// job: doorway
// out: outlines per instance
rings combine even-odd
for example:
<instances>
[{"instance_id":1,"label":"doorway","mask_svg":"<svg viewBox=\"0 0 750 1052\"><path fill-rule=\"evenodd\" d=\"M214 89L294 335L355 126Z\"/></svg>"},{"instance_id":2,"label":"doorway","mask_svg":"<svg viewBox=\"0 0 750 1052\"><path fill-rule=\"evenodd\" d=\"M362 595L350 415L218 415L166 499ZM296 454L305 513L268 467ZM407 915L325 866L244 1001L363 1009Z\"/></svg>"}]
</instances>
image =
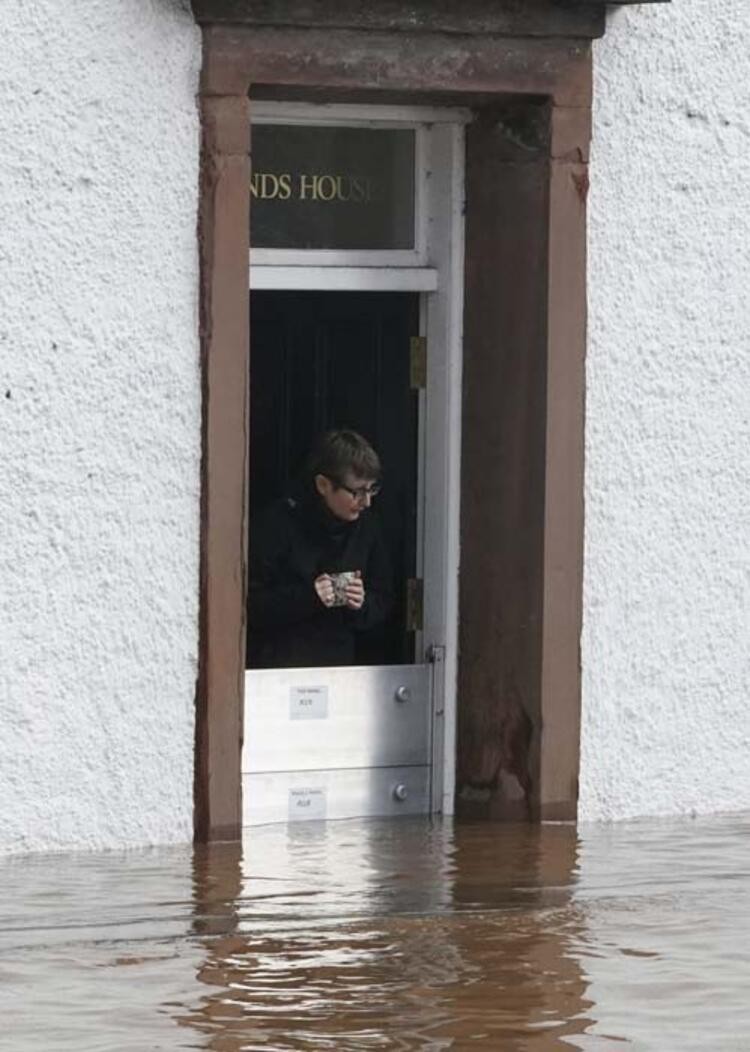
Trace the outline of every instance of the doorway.
<instances>
[{"instance_id":1,"label":"doorway","mask_svg":"<svg viewBox=\"0 0 750 1052\"><path fill-rule=\"evenodd\" d=\"M196 835L199 840L236 836L242 823L241 753L244 709L244 616L249 345L247 289L371 288L422 291L429 351L425 464L424 646L444 650L444 814L453 812L456 789L482 782L511 698L519 699L534 720L529 798L533 817L573 819L576 808L580 703L579 649L583 536L583 411L585 343L585 223L591 88L591 39L602 26L602 14L559 13L512 18L497 12L492 33L467 15L447 50L435 21L404 9L387 28L344 28L324 20L270 27L247 10L231 24L210 5L204 12L204 60L202 86L201 313L204 401L203 430L200 671L196 697ZM256 128L260 122L417 127L415 249L334 250L307 237L297 250L263 245L248 224L253 173L259 173ZM407 69L393 58L396 45L414 56ZM352 40L368 61L351 62ZM461 659L458 664L459 548ZM288 193L279 176L278 200ZM317 174L341 174L328 165Z\"/></svg>"},{"instance_id":2,"label":"doorway","mask_svg":"<svg viewBox=\"0 0 750 1052\"><path fill-rule=\"evenodd\" d=\"M461 361L463 282L463 164L465 111L269 103L254 105L251 210L255 240L250 262L250 360L248 544L252 595L253 560L263 541L264 508L315 494L310 480L300 489L306 458L317 436L336 428L357 431L377 450L383 466L382 488L370 513L378 524L392 570L394 600L387 621L357 636L353 665L313 660L318 648L290 646L276 649L303 656L282 667L248 617L242 762L243 823L452 812L455 764Z\"/></svg>"},{"instance_id":3,"label":"doorway","mask_svg":"<svg viewBox=\"0 0 750 1052\"><path fill-rule=\"evenodd\" d=\"M411 601L418 565L419 391L412 385L411 340L419 334L419 299L415 293L260 291L251 293L250 308L252 344L250 434L250 548L254 524L270 503L286 496L294 486L300 486L306 460L317 437L328 430L348 428L362 435L378 452L383 468L382 489L367 514L376 517L390 561L394 599L388 621L357 636L356 665L399 665L414 662L417 624ZM263 652L256 634L248 631L247 668L263 667Z\"/></svg>"},{"instance_id":4,"label":"doorway","mask_svg":"<svg viewBox=\"0 0 750 1052\"><path fill-rule=\"evenodd\" d=\"M270 667L264 660L263 635L248 618L245 726L247 743L243 751L244 825L283 821L427 813L431 808L434 667L418 655L416 638L421 628L412 594L418 565L422 563L419 504L422 400L414 381L413 342L419 331L419 296L412 292L257 291L251 294L250 513L249 539L252 590L253 537L262 535L256 524L273 505L306 493L315 506L318 498L305 474L305 462L317 435L335 429L356 430L377 450L383 467L382 490L365 514L375 519L390 562L394 600L386 622L357 635L355 663L347 667L328 666L325 660L309 661L307 667Z\"/></svg>"}]
</instances>

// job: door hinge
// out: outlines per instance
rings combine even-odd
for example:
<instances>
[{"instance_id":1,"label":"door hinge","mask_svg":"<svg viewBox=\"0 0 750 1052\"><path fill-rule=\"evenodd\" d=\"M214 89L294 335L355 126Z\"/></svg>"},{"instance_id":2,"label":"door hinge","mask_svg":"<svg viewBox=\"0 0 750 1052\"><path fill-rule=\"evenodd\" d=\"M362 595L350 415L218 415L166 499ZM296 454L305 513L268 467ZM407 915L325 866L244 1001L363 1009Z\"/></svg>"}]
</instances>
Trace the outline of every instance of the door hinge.
<instances>
[{"instance_id":1,"label":"door hinge","mask_svg":"<svg viewBox=\"0 0 750 1052\"><path fill-rule=\"evenodd\" d=\"M425 389L427 380L427 340L425 336L414 336L410 338L410 385L412 389Z\"/></svg>"},{"instance_id":2,"label":"door hinge","mask_svg":"<svg viewBox=\"0 0 750 1052\"><path fill-rule=\"evenodd\" d=\"M406 583L406 610L405 614L406 626L406 630L411 632L423 630L423 580L416 578L409 578Z\"/></svg>"}]
</instances>

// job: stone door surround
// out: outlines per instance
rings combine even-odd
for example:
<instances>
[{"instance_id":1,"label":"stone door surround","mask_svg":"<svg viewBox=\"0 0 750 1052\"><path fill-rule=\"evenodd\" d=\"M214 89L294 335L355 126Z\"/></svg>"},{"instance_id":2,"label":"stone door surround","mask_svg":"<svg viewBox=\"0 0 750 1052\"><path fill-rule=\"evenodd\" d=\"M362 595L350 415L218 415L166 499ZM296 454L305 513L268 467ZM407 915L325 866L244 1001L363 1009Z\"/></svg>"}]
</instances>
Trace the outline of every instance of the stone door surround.
<instances>
[{"instance_id":1,"label":"stone door surround","mask_svg":"<svg viewBox=\"0 0 750 1052\"><path fill-rule=\"evenodd\" d=\"M458 719L458 806L471 813L569 820L576 815L580 713L580 638L583 535L584 370L586 338L586 206L591 110L591 40L604 31L603 4L546 0L381 0L377 3L297 0L192 0L203 34L201 105L203 133L199 238L201 258L200 316L203 382L202 536L199 676L196 715L195 826L197 840L235 839L240 834L246 549L249 343L248 304L250 117L254 98L467 106L477 113L467 130L467 170Z\"/></svg>"}]
</instances>

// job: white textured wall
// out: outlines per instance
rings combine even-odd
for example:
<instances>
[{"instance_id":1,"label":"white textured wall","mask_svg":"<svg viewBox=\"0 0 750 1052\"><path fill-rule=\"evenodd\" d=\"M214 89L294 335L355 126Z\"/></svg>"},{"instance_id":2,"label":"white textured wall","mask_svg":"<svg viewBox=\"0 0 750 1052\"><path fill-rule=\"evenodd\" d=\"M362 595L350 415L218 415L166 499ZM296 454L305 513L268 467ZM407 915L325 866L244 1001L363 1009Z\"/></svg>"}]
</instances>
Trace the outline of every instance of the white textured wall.
<instances>
[{"instance_id":1,"label":"white textured wall","mask_svg":"<svg viewBox=\"0 0 750 1052\"><path fill-rule=\"evenodd\" d=\"M596 46L596 95L590 231L590 329L588 359L584 677L580 815L585 819L750 808L750 4L745 0L678 0L671 4L618 10L610 16L607 37Z\"/></svg>"},{"instance_id":2,"label":"white textured wall","mask_svg":"<svg viewBox=\"0 0 750 1052\"><path fill-rule=\"evenodd\" d=\"M199 125L195 104L201 42L186 5L174 0L1 0L0 13L0 438L0 851L186 840L191 836L194 696L196 674L200 415L196 225Z\"/></svg>"}]
</instances>

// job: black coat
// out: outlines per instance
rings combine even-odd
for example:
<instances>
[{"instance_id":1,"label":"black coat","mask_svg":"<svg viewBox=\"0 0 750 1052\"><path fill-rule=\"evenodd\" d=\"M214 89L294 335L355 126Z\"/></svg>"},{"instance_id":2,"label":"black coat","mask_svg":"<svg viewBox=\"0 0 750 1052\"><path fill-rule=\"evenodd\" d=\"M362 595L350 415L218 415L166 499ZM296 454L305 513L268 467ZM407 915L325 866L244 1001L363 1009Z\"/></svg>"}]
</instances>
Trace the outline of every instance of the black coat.
<instances>
[{"instance_id":1,"label":"black coat","mask_svg":"<svg viewBox=\"0 0 750 1052\"><path fill-rule=\"evenodd\" d=\"M393 600L392 570L376 517L366 509L354 523L343 522L331 514L314 490L299 489L295 494L271 504L259 517L251 532L248 607L248 651L250 667L313 667L355 664L356 636L385 621ZM315 592L314 581L320 574L360 570L365 588L365 603L359 612L343 607L325 608Z\"/></svg>"}]
</instances>

